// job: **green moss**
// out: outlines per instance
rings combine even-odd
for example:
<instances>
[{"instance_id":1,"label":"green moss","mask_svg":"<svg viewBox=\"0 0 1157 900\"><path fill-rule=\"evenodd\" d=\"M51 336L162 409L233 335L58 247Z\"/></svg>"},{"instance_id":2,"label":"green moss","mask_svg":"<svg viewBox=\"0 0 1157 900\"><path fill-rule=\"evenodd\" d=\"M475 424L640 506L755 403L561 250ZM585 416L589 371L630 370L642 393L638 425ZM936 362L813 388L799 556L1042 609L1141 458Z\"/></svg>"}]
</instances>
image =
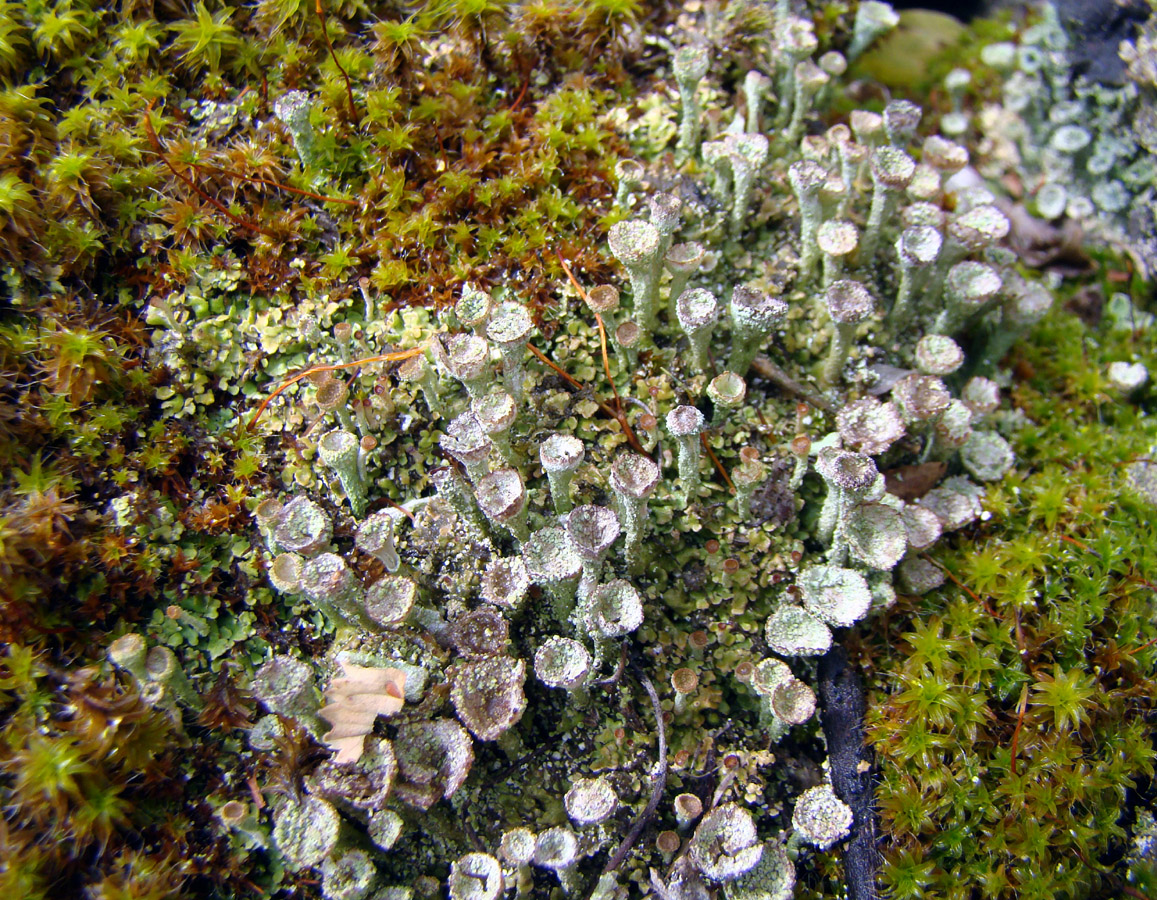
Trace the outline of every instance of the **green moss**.
<instances>
[{"instance_id":1,"label":"green moss","mask_svg":"<svg viewBox=\"0 0 1157 900\"><path fill-rule=\"evenodd\" d=\"M880 680L869 718L883 776L878 802L889 843L883 881L897 896L1084 896L1120 885L1122 872L1097 861L1121 854L1131 817L1125 800L1153 773L1153 727L1148 723L1157 685L1157 632L1150 609L1157 551L1151 508L1123 483L1127 462L1146 455L1157 433L1146 417L1148 403L1134 404L1106 393L1101 374L1113 359L1137 359L1153 367L1152 345L1131 333L1103 329L1092 335L1074 315L1058 312L1017 353L1017 367L1031 375L1016 388L1017 401L1032 422L1015 438L1019 469L989 493L990 523L935 555L963 585L905 602L888 635L891 646L869 639ZM1067 414L1054 414L1060 397Z\"/></svg>"}]
</instances>

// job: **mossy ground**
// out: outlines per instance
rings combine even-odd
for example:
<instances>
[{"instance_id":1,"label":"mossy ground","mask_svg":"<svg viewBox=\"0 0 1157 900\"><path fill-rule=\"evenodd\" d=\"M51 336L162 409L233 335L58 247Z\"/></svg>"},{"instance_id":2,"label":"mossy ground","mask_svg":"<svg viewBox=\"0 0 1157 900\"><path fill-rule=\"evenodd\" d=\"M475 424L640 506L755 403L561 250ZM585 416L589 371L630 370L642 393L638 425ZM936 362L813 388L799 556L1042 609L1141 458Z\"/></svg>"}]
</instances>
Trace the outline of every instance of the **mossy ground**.
<instances>
[{"instance_id":1,"label":"mossy ground","mask_svg":"<svg viewBox=\"0 0 1157 900\"><path fill-rule=\"evenodd\" d=\"M1061 897L1122 896L1129 891L1125 858L1137 812L1153 804L1153 733L1157 636L1154 613L1157 548L1153 501L1130 487L1129 464L1149 458L1157 432L1152 420L1152 394L1128 400L1109 385L1105 372L1110 361L1157 363L1152 332L1106 321L1094 329L1071 311L1057 311L1008 360L1014 374L1014 397L1029 421L1016 437L1017 468L987 495L991 518L930 555L952 575L946 587L920 598L904 598L877 629L862 634L863 650L874 688L868 722L880 769L879 807L887 851L882 880L895 897ZM1152 872L1141 864L1136 876L1151 888Z\"/></svg>"},{"instance_id":2,"label":"mossy ground","mask_svg":"<svg viewBox=\"0 0 1157 900\"><path fill-rule=\"evenodd\" d=\"M254 9L203 4L126 9L123 18L85 2L0 4L0 257L5 264L0 341L0 638L9 646L1 662L0 888L13 897L155 898L258 895L253 882L276 887L280 876L215 821L216 806L257 795L243 732L255 710L239 675L274 649L320 647L326 637L319 617L283 627L289 613L265 585L248 507L283 477L264 468L266 453L293 455L292 436L261 441L239 425L273 383L318 356L291 337L303 328L325 329L367 303L357 284L365 276L381 311L448 304L462 279L502 284L545 310L553 303L559 249L592 281L611 271L602 245L611 168L621 140L600 114L647 84L654 65L644 48L623 51L638 20L657 27L678 11L621 0L590 4L335 4L325 23L334 61L311 3L261 2ZM1060 312L1012 356L1016 400L1034 423L1019 435L1017 472L989 493L990 520L935 554L963 585L902 604L854 639L875 690L870 723L879 758L886 883L898 896L1082 896L1126 891L1122 861L1137 809L1151 805L1155 557L1151 510L1124 488L1125 464L1151 452L1150 393L1133 402L1111 395L1103 375L1108 360L1140 358L1155 372L1150 335L1090 326ZM712 666L703 666L701 709L674 730L672 786L714 760L715 747L692 737L756 706L750 691L721 689L760 627L749 558L769 548L758 530L736 543L695 538L679 551L685 584L655 586L667 603L639 638L663 658L657 672L702 665L686 640L693 627L710 633ZM133 629L177 648L208 696L200 717L154 710L103 659L110 640ZM329 181L299 170L287 136L269 122L274 94L304 84L318 91L315 118ZM588 329L579 337L547 316L554 347L584 382L600 372ZM729 17L737 66L766 12L754 4ZM167 319L190 332L171 348L171 368L150 367L146 350ZM310 745L284 747L265 783L294 780L312 761ZM616 763L641 749L611 726L593 739L595 758ZM240 319L265 341L250 359L217 326ZM728 606L710 608L695 579L729 579ZM734 760L757 787L766 749L753 744ZM826 856L809 891L838 890L838 857ZM566 427L613 444L622 435L575 420ZM187 309L146 308L150 301L183 291ZM292 293L304 318L285 321L279 311ZM816 773L775 771L774 778L808 784ZM839 22L836 4L819 29L825 41ZM506 772L497 753L479 765L496 777ZM351 41L372 13L372 42ZM656 109L645 127L673 128ZM686 519L678 532L698 535L702 523ZM823 755L805 746L796 761Z\"/></svg>"}]
</instances>

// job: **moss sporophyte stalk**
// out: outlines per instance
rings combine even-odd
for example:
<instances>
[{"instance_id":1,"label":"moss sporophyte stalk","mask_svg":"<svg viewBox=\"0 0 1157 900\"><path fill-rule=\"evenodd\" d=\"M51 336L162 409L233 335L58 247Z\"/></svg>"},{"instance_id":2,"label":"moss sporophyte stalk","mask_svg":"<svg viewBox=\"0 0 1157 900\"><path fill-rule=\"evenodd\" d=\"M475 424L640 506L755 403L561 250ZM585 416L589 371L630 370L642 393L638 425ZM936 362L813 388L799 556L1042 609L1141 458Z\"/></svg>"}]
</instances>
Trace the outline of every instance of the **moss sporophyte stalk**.
<instances>
[{"instance_id":1,"label":"moss sporophyte stalk","mask_svg":"<svg viewBox=\"0 0 1157 900\"><path fill-rule=\"evenodd\" d=\"M957 30L927 61L916 86L883 75L895 41L922 29L883 4L419 3L403 10L357 3L195 4L164 19L132 9L123 23L89 0L0 5L0 452L0 673L3 884L20 897L320 896L332 900L573 898L1064 897L1143 895L1153 884L1154 627L1152 313L1144 308L1157 239L1153 216L1157 24L1125 36L1116 85L1091 80L1066 23L1051 6Z\"/></svg>"}]
</instances>

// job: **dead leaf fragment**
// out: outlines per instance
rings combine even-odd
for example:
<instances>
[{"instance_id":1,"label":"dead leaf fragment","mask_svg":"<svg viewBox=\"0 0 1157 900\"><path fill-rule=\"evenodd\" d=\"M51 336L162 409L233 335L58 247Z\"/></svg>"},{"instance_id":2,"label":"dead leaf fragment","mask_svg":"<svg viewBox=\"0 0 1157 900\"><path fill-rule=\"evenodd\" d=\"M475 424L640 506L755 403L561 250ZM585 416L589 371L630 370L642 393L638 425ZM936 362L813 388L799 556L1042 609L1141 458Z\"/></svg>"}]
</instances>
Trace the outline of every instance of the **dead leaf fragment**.
<instances>
[{"instance_id":1,"label":"dead leaf fragment","mask_svg":"<svg viewBox=\"0 0 1157 900\"><path fill-rule=\"evenodd\" d=\"M401 710L404 704L405 673L399 669L364 667L342 662L344 677L334 678L326 692L327 705L319 709L319 715L331 723L332 729L323 736L326 744L337 753L334 763L356 762L362 755L366 736L371 733L378 716L390 716Z\"/></svg>"}]
</instances>

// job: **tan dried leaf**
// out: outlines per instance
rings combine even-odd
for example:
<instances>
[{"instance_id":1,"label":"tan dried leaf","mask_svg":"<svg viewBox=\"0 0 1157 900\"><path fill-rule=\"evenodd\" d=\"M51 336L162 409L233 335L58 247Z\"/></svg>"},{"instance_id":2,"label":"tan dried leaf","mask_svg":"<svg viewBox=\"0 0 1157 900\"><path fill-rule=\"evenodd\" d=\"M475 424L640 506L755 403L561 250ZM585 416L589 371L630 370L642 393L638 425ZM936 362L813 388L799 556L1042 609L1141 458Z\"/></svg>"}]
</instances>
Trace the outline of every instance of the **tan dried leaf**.
<instances>
[{"instance_id":1,"label":"tan dried leaf","mask_svg":"<svg viewBox=\"0 0 1157 900\"><path fill-rule=\"evenodd\" d=\"M365 737L371 733L378 715L390 716L400 711L404 704L405 673L399 669L364 667L342 662L344 677L334 678L325 694L328 704L319 710L319 715L331 723L332 729L323 736L326 744L337 753L334 763L356 763L363 753Z\"/></svg>"}]
</instances>

